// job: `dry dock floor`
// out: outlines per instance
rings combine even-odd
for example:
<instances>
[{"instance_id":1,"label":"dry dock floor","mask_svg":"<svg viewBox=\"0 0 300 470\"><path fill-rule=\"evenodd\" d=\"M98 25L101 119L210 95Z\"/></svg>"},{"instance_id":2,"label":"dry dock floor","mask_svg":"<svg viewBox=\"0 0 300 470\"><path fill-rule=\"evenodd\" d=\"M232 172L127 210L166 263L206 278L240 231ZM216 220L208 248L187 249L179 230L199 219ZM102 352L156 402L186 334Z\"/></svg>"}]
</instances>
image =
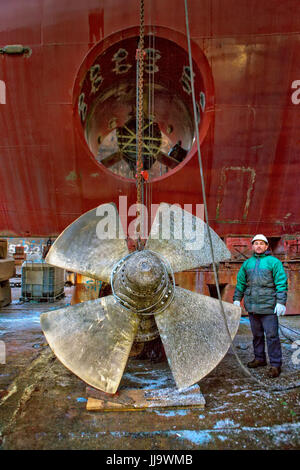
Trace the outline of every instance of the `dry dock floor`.
<instances>
[{"instance_id":1,"label":"dry dock floor","mask_svg":"<svg viewBox=\"0 0 300 470\"><path fill-rule=\"evenodd\" d=\"M6 364L0 364L0 449L6 450L25 449L42 449L162 450L223 449L300 449L300 387L282 392L270 392L267 388L263 389L241 370L231 349L217 367L199 383L206 402L205 408L150 409L141 411L103 412L87 412L86 407L86 384L70 372L59 362L51 351L40 328L39 317L42 312L70 303L72 288L66 288L66 298L54 303L19 303L20 289L14 287L12 304L0 310L0 340L6 344ZM167 362L155 363L130 358L119 389L134 388L152 389L174 386L173 381ZM281 377L268 380L266 367L252 372L255 376L271 386L275 384L284 385L300 381L300 341L290 330L282 329L291 341L281 335L284 362ZM252 339L248 318L243 316L234 342L243 364L252 359ZM280 320L283 325L300 331L300 316L288 316Z\"/></svg>"}]
</instances>

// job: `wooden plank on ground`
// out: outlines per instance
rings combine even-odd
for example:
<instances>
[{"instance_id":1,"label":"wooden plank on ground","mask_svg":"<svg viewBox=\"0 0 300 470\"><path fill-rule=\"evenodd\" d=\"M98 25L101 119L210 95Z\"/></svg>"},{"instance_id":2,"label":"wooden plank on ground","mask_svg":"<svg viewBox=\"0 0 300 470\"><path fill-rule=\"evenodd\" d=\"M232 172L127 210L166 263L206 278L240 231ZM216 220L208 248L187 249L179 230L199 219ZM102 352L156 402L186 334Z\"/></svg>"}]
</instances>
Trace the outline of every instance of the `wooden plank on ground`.
<instances>
[{"instance_id":1,"label":"wooden plank on ground","mask_svg":"<svg viewBox=\"0 0 300 470\"><path fill-rule=\"evenodd\" d=\"M88 399L86 407L87 411L135 411L153 408L174 408L197 407L204 408L205 404L205 400L198 384L183 390L179 390L175 388L155 389L148 390L144 389L131 389L121 390L114 395L107 394L91 387L86 388Z\"/></svg>"}]
</instances>

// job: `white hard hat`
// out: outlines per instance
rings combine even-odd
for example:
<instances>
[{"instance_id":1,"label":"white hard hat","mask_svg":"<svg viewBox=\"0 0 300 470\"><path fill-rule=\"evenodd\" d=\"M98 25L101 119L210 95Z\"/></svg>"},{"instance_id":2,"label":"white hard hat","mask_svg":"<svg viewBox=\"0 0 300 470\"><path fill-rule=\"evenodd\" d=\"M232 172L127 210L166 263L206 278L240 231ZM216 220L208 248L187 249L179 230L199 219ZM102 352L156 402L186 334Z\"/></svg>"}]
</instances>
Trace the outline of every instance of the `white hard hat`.
<instances>
[{"instance_id":1,"label":"white hard hat","mask_svg":"<svg viewBox=\"0 0 300 470\"><path fill-rule=\"evenodd\" d=\"M251 243L252 243L257 240L259 240L263 241L267 244L269 244L267 238L262 234L258 234L257 235L256 234L252 240L251 239Z\"/></svg>"}]
</instances>

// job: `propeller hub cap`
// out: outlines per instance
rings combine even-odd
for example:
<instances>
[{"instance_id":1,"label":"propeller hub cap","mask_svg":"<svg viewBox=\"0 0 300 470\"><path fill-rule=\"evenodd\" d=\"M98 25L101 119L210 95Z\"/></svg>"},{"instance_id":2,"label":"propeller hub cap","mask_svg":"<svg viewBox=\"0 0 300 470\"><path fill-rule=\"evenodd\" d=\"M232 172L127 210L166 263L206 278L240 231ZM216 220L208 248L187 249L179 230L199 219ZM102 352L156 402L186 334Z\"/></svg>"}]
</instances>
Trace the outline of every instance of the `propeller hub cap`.
<instances>
[{"instance_id":1,"label":"propeller hub cap","mask_svg":"<svg viewBox=\"0 0 300 470\"><path fill-rule=\"evenodd\" d=\"M112 279L112 285L115 297L123 306L135 312L148 315L153 314L167 304L171 300L173 292L173 288L166 265L158 255L148 250L136 251L120 262L113 272Z\"/></svg>"},{"instance_id":2,"label":"propeller hub cap","mask_svg":"<svg viewBox=\"0 0 300 470\"><path fill-rule=\"evenodd\" d=\"M122 280L129 285L130 288L138 293L153 294L162 282L165 270L161 260L150 252L144 251L134 253L127 261L126 261L122 270Z\"/></svg>"}]
</instances>

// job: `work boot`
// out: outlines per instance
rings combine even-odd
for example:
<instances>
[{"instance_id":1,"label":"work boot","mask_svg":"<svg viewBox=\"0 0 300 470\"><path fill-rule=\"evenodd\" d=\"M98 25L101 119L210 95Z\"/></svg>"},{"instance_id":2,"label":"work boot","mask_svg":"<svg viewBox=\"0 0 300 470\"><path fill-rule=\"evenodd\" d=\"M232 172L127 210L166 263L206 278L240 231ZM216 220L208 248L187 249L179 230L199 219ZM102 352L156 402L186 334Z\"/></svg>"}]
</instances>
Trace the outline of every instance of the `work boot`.
<instances>
[{"instance_id":1,"label":"work boot","mask_svg":"<svg viewBox=\"0 0 300 470\"><path fill-rule=\"evenodd\" d=\"M255 359L253 360L247 364L247 367L250 368L255 368L262 367L267 365L267 362L265 361L263 361Z\"/></svg>"},{"instance_id":2,"label":"work boot","mask_svg":"<svg viewBox=\"0 0 300 470\"><path fill-rule=\"evenodd\" d=\"M274 366L270 367L270 368L268 372L268 376L271 378L275 378L279 376L281 372L281 367L279 366L277 367Z\"/></svg>"}]
</instances>

